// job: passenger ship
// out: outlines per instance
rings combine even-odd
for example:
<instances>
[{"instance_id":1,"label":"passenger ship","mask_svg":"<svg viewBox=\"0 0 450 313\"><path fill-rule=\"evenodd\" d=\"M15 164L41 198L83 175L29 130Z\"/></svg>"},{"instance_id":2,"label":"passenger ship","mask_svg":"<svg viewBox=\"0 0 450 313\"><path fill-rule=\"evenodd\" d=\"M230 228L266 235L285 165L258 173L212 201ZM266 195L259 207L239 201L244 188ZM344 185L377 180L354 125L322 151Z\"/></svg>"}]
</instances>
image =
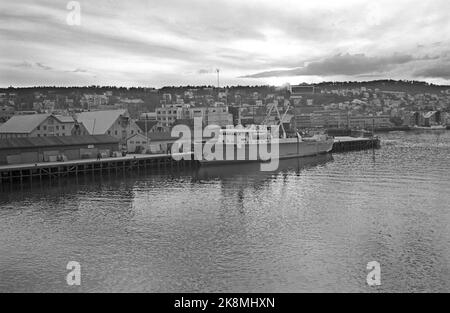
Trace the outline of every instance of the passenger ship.
<instances>
[{"instance_id":1,"label":"passenger ship","mask_svg":"<svg viewBox=\"0 0 450 313\"><path fill-rule=\"evenodd\" d=\"M233 128L221 129L216 144L220 145L223 150L209 157L205 154L201 164L207 164L230 163L255 161L259 162L264 161L268 161L274 158L279 159L283 159L307 157L330 153L333 147L334 139L324 134L317 134L311 137L304 137L297 133L290 139L287 135L281 122L279 125L267 126L267 124L261 125L255 125L245 128L241 126ZM271 149L274 145L278 145L278 153L274 153ZM275 107L280 121L284 120L276 107ZM280 127L283 131L279 137L279 131ZM267 113L270 114L273 108ZM274 127L276 131L272 133Z\"/></svg>"}]
</instances>

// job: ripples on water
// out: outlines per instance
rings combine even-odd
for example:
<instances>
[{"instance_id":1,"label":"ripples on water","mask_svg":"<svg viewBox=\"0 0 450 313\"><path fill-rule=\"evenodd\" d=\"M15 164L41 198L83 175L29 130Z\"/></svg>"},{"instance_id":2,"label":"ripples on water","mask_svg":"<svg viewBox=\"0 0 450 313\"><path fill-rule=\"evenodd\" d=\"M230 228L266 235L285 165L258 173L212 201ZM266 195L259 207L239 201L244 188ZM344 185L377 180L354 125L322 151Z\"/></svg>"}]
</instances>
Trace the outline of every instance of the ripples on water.
<instances>
[{"instance_id":1,"label":"ripples on water","mask_svg":"<svg viewBox=\"0 0 450 313\"><path fill-rule=\"evenodd\" d=\"M434 133L393 133L383 135L382 150L350 153L282 162L279 171L272 173L261 173L257 164L205 168L174 173L135 174L117 178L103 177L46 182L41 185L2 186L0 200L0 291L138 291L161 292L301 292L309 291L330 292L397 292L450 291L449 203L450 177L450 132ZM82 267L82 287L73 289L65 285L66 263L72 260L80 262ZM366 286L367 263L375 259L382 265L382 286L374 289Z\"/></svg>"}]
</instances>

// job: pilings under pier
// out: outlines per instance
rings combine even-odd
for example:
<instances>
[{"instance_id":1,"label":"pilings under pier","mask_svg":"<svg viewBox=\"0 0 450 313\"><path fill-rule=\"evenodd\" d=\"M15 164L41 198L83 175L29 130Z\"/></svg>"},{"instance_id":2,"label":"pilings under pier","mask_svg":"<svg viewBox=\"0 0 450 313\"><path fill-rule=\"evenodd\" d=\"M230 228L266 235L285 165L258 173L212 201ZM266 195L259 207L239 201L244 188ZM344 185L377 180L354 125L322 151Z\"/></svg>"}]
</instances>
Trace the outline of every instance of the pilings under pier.
<instances>
[{"instance_id":1,"label":"pilings under pier","mask_svg":"<svg viewBox=\"0 0 450 313\"><path fill-rule=\"evenodd\" d=\"M106 174L118 173L136 170L159 169L167 169L184 168L198 166L198 162L182 159L178 162L170 155L130 155L125 157L113 158L107 158L99 160L77 160L65 162L60 162L10 165L0 166L0 184L7 183L40 181L43 179L61 178L71 176L94 175L97 173L108 173Z\"/></svg>"},{"instance_id":2,"label":"pilings under pier","mask_svg":"<svg viewBox=\"0 0 450 313\"><path fill-rule=\"evenodd\" d=\"M370 138L365 138L343 137L335 137L335 141L333 146L332 153L339 153L353 151L357 151L375 149L380 149L381 145L380 139L376 137Z\"/></svg>"},{"instance_id":3,"label":"pilings under pier","mask_svg":"<svg viewBox=\"0 0 450 313\"><path fill-rule=\"evenodd\" d=\"M72 176L76 177L81 176L100 174L114 174L151 169L175 169L190 168L199 166L199 162L188 158L182 158L183 154L179 154L181 160L177 161L170 155L131 155L123 157L113 158L107 158L99 160L92 159L88 160L78 160L63 162L50 162L30 164L5 165L0 167L0 184L20 182L18 183L41 181L44 179L55 179ZM380 140L376 138L335 137L332 153L373 149L380 149Z\"/></svg>"}]
</instances>

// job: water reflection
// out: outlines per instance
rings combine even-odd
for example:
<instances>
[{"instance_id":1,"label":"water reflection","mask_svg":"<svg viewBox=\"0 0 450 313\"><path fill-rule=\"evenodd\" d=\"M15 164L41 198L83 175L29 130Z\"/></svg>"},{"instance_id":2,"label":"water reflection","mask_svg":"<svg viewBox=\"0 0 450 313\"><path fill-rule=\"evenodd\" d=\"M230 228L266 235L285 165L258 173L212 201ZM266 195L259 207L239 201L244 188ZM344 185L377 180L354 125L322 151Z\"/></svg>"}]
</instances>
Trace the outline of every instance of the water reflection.
<instances>
[{"instance_id":1,"label":"water reflection","mask_svg":"<svg viewBox=\"0 0 450 313\"><path fill-rule=\"evenodd\" d=\"M383 134L383 148L376 151L376 163L372 151L367 151L282 161L276 172L260 172L258 164L247 163L217 167L212 166L176 171L155 171L122 173L118 175L92 176L46 181L41 184L1 185L0 202L0 291L74 291L65 284L65 266L69 260L78 260L84 268L83 285L78 291L225 292L360 291L448 291L450 282L449 259L450 213L448 209L450 184L450 134ZM366 264L374 259L382 264L382 286L376 290L366 286Z\"/></svg>"},{"instance_id":2,"label":"water reflection","mask_svg":"<svg viewBox=\"0 0 450 313\"><path fill-rule=\"evenodd\" d=\"M27 199L32 202L33 197L41 199L43 193L52 204L59 205L62 198L67 199L74 195L94 190L100 194L112 190L121 190L117 195L122 199L132 199L134 195L133 189L145 180L155 178L159 179L164 178L189 181L193 185L211 181L223 180L227 181L235 179L235 183L244 184L250 180L256 184L271 180L276 175L282 175L286 177L294 173L298 175L304 169L320 165L333 161L333 156L330 154L311 157L295 159L281 160L277 170L269 172L260 172L260 164L256 162L232 164L217 166L204 166L193 168L165 170L149 169L145 171L119 172L119 174L104 174L88 175L77 177L70 177L55 179L45 179L40 182L32 181L25 181L21 184L11 184L7 183L0 185L0 203L8 203L16 200Z\"/></svg>"},{"instance_id":3,"label":"water reflection","mask_svg":"<svg viewBox=\"0 0 450 313\"><path fill-rule=\"evenodd\" d=\"M250 176L253 178L258 177L266 178L273 175L282 174L293 174L291 173L299 174L303 169L320 165L322 165L333 160L333 156L329 154L311 157L299 158L294 159L280 160L279 166L276 171L268 172L264 172L260 170L260 164L255 162L251 163L231 164L223 166L217 166L211 165L203 166L198 169L198 178L206 180L220 178L240 177L239 178Z\"/></svg>"}]
</instances>

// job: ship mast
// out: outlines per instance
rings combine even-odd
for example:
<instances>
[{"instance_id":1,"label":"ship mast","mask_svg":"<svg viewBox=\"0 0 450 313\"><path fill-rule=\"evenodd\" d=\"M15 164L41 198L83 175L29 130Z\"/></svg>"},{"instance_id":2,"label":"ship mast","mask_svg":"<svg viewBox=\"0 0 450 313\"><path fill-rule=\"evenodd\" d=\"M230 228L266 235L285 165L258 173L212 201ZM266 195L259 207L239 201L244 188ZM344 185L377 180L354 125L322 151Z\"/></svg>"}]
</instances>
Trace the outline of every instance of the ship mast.
<instances>
[{"instance_id":1,"label":"ship mast","mask_svg":"<svg viewBox=\"0 0 450 313\"><path fill-rule=\"evenodd\" d=\"M273 125L268 125L269 123L270 117L274 109L276 111L278 119L279 119L279 125L274 125L277 126L281 126L281 128L283 132L283 138L286 138L287 136L283 123L284 120L288 112L290 107L290 102L286 110L283 115L282 117L280 111L278 108L278 104L279 103L275 102L270 105L269 110L262 124L264 125L271 126Z\"/></svg>"}]
</instances>

